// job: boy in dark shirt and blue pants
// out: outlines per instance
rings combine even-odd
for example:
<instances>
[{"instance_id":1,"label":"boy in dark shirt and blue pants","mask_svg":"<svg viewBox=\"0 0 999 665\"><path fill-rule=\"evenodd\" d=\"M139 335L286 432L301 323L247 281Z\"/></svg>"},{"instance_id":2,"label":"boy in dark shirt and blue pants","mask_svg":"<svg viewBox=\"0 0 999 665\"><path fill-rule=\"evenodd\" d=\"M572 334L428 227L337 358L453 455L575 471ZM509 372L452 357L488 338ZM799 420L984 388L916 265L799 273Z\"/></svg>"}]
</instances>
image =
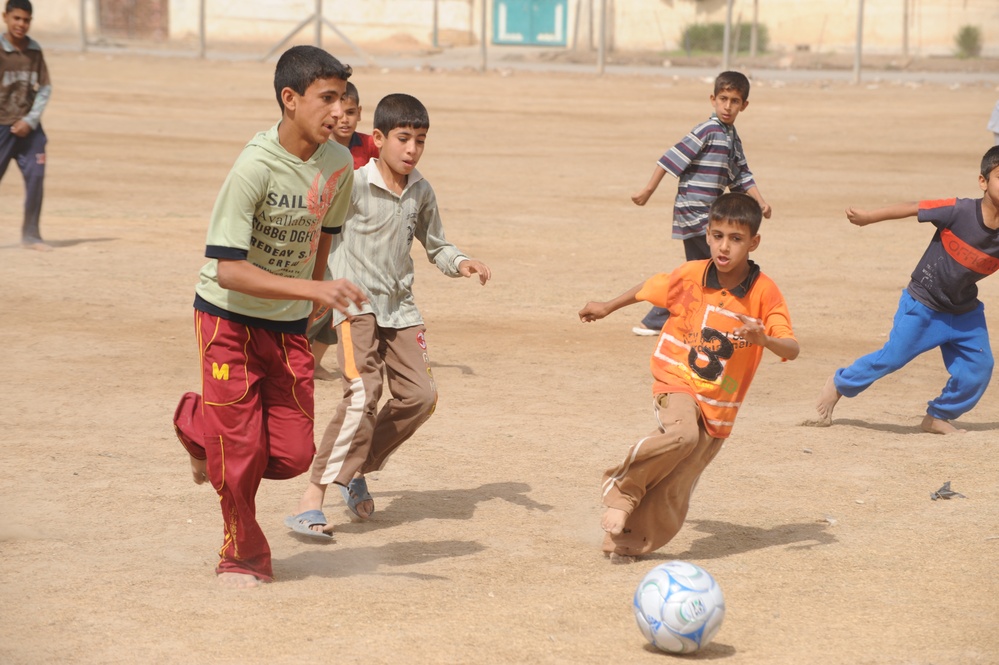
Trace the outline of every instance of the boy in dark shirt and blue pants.
<instances>
[{"instance_id":1,"label":"boy in dark shirt and blue pants","mask_svg":"<svg viewBox=\"0 0 999 665\"><path fill-rule=\"evenodd\" d=\"M978 299L977 281L999 270L999 145L985 153L981 163L979 185L984 194L981 199L949 199L902 203L872 211L848 208L846 214L851 223L862 226L887 220L916 216L919 222L931 222L937 229L902 295L888 340L882 349L862 357L848 367L837 370L822 389L816 407L821 419L814 424L831 426L833 409L841 396L854 397L879 379L901 368L922 353L939 346L950 377L940 396L929 402L921 427L924 431L941 434L964 433L950 422L970 411L983 396L991 377L994 363L989 341L983 304Z\"/></svg>"}]
</instances>

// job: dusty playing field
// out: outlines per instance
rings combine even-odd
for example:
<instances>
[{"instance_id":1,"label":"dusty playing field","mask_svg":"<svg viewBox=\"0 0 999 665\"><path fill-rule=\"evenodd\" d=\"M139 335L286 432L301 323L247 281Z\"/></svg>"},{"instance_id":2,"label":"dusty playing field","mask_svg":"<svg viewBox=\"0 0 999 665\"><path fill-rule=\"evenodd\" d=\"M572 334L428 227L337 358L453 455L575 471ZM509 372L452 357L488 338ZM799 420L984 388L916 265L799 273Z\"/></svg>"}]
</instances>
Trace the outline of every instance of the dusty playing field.
<instances>
[{"instance_id":1,"label":"dusty playing field","mask_svg":"<svg viewBox=\"0 0 999 665\"><path fill-rule=\"evenodd\" d=\"M450 240L493 267L492 284L446 279L420 256L416 284L442 398L436 414L371 482L378 511L369 524L350 523L335 492L326 506L338 536L330 546L300 541L283 527L307 481L264 482L257 509L273 549L276 583L248 592L222 591L213 580L222 524L212 489L194 485L169 420L180 393L199 386L191 307L207 221L218 186L244 142L279 117L271 85L273 64L204 62L53 53L48 56L56 91L44 122L51 141L42 233L57 249L44 255L19 248L21 177L12 165L0 188L3 367L0 414L0 663L663 663L665 657L645 646L630 611L631 592L646 570L664 559L686 559L708 568L724 589L729 613L713 645L691 660L798 665L999 663L999 480L996 450L999 387L960 422L971 433L947 438L920 433L918 420L947 377L938 356L929 354L854 400L842 400L832 429L801 427L828 373L884 343L899 295L932 230L911 221L852 228L842 209L920 198L978 197L977 164L992 139L984 128L996 86L757 84L738 126L763 193L775 209L755 258L784 290L803 350L798 361L781 364L766 356L731 439L701 479L684 531L651 559L632 566L611 566L599 553L599 474L652 427L647 362L653 341L629 333L644 306L583 326L575 314L587 300L607 298L682 259L681 243L667 240L674 185L668 179L645 209L629 202L662 151L710 112L706 81L527 74L357 72L367 130L379 96L400 90L418 95L429 107L433 124L421 170L435 186ZM339 383L316 386L320 432L337 404ZM999 277L981 288L993 330L999 329ZM968 498L930 501L945 480Z\"/></svg>"}]
</instances>

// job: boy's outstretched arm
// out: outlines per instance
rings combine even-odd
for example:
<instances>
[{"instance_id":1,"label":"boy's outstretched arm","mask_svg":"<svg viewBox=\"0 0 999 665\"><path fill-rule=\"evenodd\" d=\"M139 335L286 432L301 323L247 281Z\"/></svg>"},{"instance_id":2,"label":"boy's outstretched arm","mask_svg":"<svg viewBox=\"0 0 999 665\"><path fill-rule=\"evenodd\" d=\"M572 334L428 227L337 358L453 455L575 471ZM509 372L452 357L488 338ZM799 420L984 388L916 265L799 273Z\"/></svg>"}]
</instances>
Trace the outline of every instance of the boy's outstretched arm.
<instances>
[{"instance_id":1,"label":"boy's outstretched arm","mask_svg":"<svg viewBox=\"0 0 999 665\"><path fill-rule=\"evenodd\" d=\"M654 171L645 187L631 197L632 201L637 205L644 206L655 191L666 173L666 170L657 164L654 168Z\"/></svg>"},{"instance_id":2,"label":"boy's outstretched arm","mask_svg":"<svg viewBox=\"0 0 999 665\"><path fill-rule=\"evenodd\" d=\"M478 274L481 285L485 285L491 277L491 270L487 265L480 261L472 259L467 259L460 262L458 266L459 273L465 277L471 277L472 274Z\"/></svg>"},{"instance_id":3,"label":"boy's outstretched arm","mask_svg":"<svg viewBox=\"0 0 999 665\"><path fill-rule=\"evenodd\" d=\"M589 302L579 312L578 314L582 322L592 322L603 318L615 311L621 308L638 302L636 297L638 293L644 285L644 281L625 292L609 301L603 302L597 302L593 301Z\"/></svg>"},{"instance_id":4,"label":"boy's outstretched arm","mask_svg":"<svg viewBox=\"0 0 999 665\"><path fill-rule=\"evenodd\" d=\"M888 220L901 219L918 215L918 202L905 202L873 210L865 210L849 206L846 210L846 216L851 223L858 226L864 226L875 223Z\"/></svg>"},{"instance_id":5,"label":"boy's outstretched arm","mask_svg":"<svg viewBox=\"0 0 999 665\"><path fill-rule=\"evenodd\" d=\"M754 186L745 192L750 196L756 200L760 206L764 218L769 219L772 214L772 208L763 198L757 186Z\"/></svg>"},{"instance_id":6,"label":"boy's outstretched arm","mask_svg":"<svg viewBox=\"0 0 999 665\"><path fill-rule=\"evenodd\" d=\"M779 357L788 360L793 360L799 355L800 349L798 342L792 338L782 338L768 336L762 323L759 319L740 314L737 315L744 325L734 330L732 334L753 344L763 346Z\"/></svg>"}]
</instances>

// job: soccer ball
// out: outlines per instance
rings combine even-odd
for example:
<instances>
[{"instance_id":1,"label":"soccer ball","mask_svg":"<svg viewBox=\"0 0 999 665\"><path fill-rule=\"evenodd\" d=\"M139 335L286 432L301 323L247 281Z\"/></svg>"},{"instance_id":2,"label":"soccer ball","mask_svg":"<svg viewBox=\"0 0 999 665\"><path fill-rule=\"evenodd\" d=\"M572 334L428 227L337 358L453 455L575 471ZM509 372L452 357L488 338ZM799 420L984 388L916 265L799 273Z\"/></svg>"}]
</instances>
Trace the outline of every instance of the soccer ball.
<instances>
[{"instance_id":1,"label":"soccer ball","mask_svg":"<svg viewBox=\"0 0 999 665\"><path fill-rule=\"evenodd\" d=\"M692 653L707 645L720 629L725 613L724 598L720 587L709 573L697 565L682 561L670 561L659 565L648 572L637 587L633 600L633 608L637 623L642 633L649 642L660 650L671 653Z\"/></svg>"}]
</instances>

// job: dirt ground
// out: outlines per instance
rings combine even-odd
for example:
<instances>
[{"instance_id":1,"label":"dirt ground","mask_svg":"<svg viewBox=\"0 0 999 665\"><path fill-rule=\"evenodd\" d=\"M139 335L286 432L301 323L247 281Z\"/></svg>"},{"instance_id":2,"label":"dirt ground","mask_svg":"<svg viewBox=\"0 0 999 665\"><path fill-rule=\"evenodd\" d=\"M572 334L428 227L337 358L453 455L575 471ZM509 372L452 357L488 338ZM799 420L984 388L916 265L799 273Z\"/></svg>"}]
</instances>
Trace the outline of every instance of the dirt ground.
<instances>
[{"instance_id":1,"label":"dirt ground","mask_svg":"<svg viewBox=\"0 0 999 665\"><path fill-rule=\"evenodd\" d=\"M667 239L674 186L667 179L645 209L630 204L629 195L645 183L659 154L709 113L705 80L357 69L367 129L380 96L405 90L429 107L433 124L421 170L436 188L449 238L495 271L490 285L446 279L417 251L417 290L441 396L437 413L371 482L378 512L368 524L351 523L337 496L327 503L337 542L327 545L299 541L281 523L297 504L306 479L265 483L258 494L258 515L273 548L276 582L254 591L223 591L213 578L222 525L212 489L194 485L169 421L179 395L199 385L191 306L208 217L218 188L244 142L279 117L271 86L273 64L54 53L48 57L57 89L43 123L51 140L42 231L56 251L36 254L19 248L21 183L13 166L0 187L3 375L0 400L0 663L661 663L670 658L645 645L630 610L631 594L645 571L661 561L684 558L708 568L724 589L728 614L713 644L690 659L742 664L999 664L999 485L996 456L997 388L960 422L970 433L952 438L922 434L917 423L947 377L938 356L930 353L837 409L831 429L802 427L828 374L884 342L899 295L932 230L911 221L852 228L842 209L920 198L978 197L977 163L992 141L984 126L997 94L995 84L953 86L758 82L738 124L753 170L774 211L755 257L786 294L803 353L793 363L766 356L729 442L701 479L686 525L674 541L638 565L612 566L599 554L599 475L652 427L648 357L654 342L629 333L644 306L583 326L575 314L587 300L608 298L682 260L681 243ZM323 428L338 402L338 382L317 384L317 423ZM992 330L999 329L999 277L980 285ZM967 498L930 500L945 481Z\"/></svg>"}]
</instances>

